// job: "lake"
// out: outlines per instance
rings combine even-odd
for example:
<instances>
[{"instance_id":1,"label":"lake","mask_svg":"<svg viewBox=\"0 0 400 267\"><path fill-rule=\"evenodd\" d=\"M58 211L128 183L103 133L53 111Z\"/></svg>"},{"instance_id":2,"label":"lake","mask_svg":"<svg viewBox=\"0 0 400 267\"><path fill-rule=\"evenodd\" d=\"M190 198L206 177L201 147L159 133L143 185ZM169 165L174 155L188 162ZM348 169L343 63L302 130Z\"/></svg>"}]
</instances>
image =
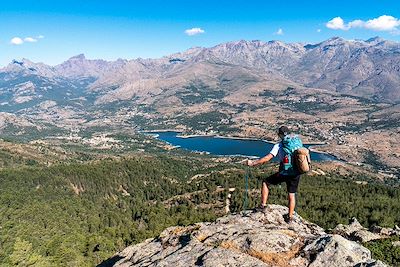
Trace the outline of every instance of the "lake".
<instances>
[{"instance_id":1,"label":"lake","mask_svg":"<svg viewBox=\"0 0 400 267\"><path fill-rule=\"evenodd\" d=\"M155 137L174 146L178 146L183 149L198 152L205 152L212 155L225 156L233 156L238 155L248 157L262 157L269 153L274 144L263 140L258 140L242 139L208 136L179 137L180 132L169 131L165 132L155 132L147 133L155 136ZM323 153L313 152L311 150L311 160L318 161L327 161L338 160L335 156ZM308 143L305 147L315 146Z\"/></svg>"}]
</instances>

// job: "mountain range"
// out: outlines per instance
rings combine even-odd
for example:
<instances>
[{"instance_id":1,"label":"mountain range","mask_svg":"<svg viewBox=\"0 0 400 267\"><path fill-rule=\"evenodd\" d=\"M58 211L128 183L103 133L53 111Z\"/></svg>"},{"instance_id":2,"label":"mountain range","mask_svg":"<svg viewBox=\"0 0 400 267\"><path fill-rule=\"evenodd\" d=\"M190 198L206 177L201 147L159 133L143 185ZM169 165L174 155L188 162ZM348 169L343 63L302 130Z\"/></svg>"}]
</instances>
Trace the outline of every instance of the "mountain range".
<instances>
[{"instance_id":1,"label":"mountain range","mask_svg":"<svg viewBox=\"0 0 400 267\"><path fill-rule=\"evenodd\" d=\"M197 47L156 59L141 59L108 61L86 59L83 54L75 56L56 66L32 62L27 59L15 60L0 70L0 133L14 136L35 132L42 136L45 129L67 130L96 128L106 130L127 128L154 129L178 129L188 132L262 137L271 140L275 137L276 124L287 124L306 136L310 142L320 141L330 144L326 149L346 160L365 162L368 157L375 165L394 166L400 161L400 146L393 136L399 130L400 108L400 44L377 37L366 40L349 40L335 37L316 44L251 41L242 40L224 43L208 48ZM378 162L380 157L384 158L385 165ZM380 152L379 145L386 153Z\"/></svg>"},{"instance_id":2,"label":"mountain range","mask_svg":"<svg viewBox=\"0 0 400 267\"><path fill-rule=\"evenodd\" d=\"M221 87L228 86L231 91L249 84L259 82L266 77L279 81L293 82L306 87L319 88L331 91L373 98L377 100L395 102L400 100L400 44L376 37L365 41L359 40L347 40L335 37L317 44L285 43L278 41L238 41L225 43L209 48L198 47L157 59L143 59L107 61L103 60L87 60L83 54L75 56L56 66L51 66L41 63L34 63L26 59L20 61L14 60L7 66L0 70L1 81L1 96L3 105L10 105L46 97L40 90L49 86L55 89L60 83L73 88L82 85L87 92L97 92L96 99L97 103L131 99L137 95L148 95L157 94L162 88L169 89L186 85L196 79L212 84L219 82ZM232 82L235 78L241 82L232 88ZM11 93L12 98L7 98L7 91ZM90 82L81 82L88 78ZM65 87L57 89L65 91ZM57 94L67 92L53 92Z\"/></svg>"}]
</instances>

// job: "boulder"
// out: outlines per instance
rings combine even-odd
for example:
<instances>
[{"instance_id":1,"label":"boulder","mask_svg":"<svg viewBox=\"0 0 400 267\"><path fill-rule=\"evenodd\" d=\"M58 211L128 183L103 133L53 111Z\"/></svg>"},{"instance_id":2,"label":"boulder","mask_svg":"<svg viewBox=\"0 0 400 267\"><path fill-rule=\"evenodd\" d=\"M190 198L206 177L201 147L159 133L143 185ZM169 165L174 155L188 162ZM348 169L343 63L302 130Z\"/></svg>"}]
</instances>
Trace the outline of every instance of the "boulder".
<instances>
[{"instance_id":1,"label":"boulder","mask_svg":"<svg viewBox=\"0 0 400 267\"><path fill-rule=\"evenodd\" d=\"M341 224L337 225L332 231L333 234L338 234L345 237L349 237L353 232L359 231L365 229L358 221L354 216L351 220L349 225L345 225Z\"/></svg>"},{"instance_id":2,"label":"boulder","mask_svg":"<svg viewBox=\"0 0 400 267\"><path fill-rule=\"evenodd\" d=\"M355 242L353 242L339 235L322 235L310 244L305 247L303 251L304 255L306 256L310 263L309 267L338 266L355 266L353 265L364 263L371 259L371 252L366 248Z\"/></svg>"},{"instance_id":3,"label":"boulder","mask_svg":"<svg viewBox=\"0 0 400 267\"><path fill-rule=\"evenodd\" d=\"M333 234L337 234L354 241L362 242L366 242L378 239L385 238L391 235L393 230L389 228L383 228L378 226L372 227L370 231L359 223L357 219L353 217L351 220L349 225L345 225L341 224L337 225L331 232Z\"/></svg>"}]
</instances>

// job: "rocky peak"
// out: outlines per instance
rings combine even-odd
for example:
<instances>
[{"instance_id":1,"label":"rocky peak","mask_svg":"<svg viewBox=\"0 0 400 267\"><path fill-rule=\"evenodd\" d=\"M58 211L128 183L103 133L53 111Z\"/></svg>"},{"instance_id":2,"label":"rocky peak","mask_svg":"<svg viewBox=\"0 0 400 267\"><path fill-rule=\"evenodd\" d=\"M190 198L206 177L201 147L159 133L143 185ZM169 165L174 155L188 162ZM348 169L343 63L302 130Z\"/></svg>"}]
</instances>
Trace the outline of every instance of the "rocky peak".
<instances>
[{"instance_id":1,"label":"rocky peak","mask_svg":"<svg viewBox=\"0 0 400 267\"><path fill-rule=\"evenodd\" d=\"M13 75L19 74L26 75L38 75L46 77L53 77L55 73L52 67L42 63L36 63L29 60L29 59L24 58L20 60L13 59L6 67L0 69L1 72L4 72Z\"/></svg>"},{"instance_id":2,"label":"rocky peak","mask_svg":"<svg viewBox=\"0 0 400 267\"><path fill-rule=\"evenodd\" d=\"M1 69L2 72L20 72L25 70L24 62L21 60L19 60L13 59L8 65Z\"/></svg>"},{"instance_id":3,"label":"rocky peak","mask_svg":"<svg viewBox=\"0 0 400 267\"><path fill-rule=\"evenodd\" d=\"M66 61L56 66L55 67L60 76L69 77L99 77L107 73L112 69L116 67L119 67L126 62L122 61L113 61L111 62L99 59L92 60L86 59L85 54L80 54L70 58Z\"/></svg>"},{"instance_id":4,"label":"rocky peak","mask_svg":"<svg viewBox=\"0 0 400 267\"><path fill-rule=\"evenodd\" d=\"M335 234L328 234L318 225L311 223L296 215L294 221L289 224L285 222L284 217L288 211L286 207L275 205L269 205L267 213L249 211L244 213L225 216L212 223L199 223L185 227L170 227L163 231L160 236L129 247L105 262L106 266L203 266L386 266L381 262L372 259L370 251L358 243Z\"/></svg>"},{"instance_id":5,"label":"rocky peak","mask_svg":"<svg viewBox=\"0 0 400 267\"><path fill-rule=\"evenodd\" d=\"M187 60L196 56L202 51L206 48L200 47L193 47L181 52L175 53L170 55L166 57L168 60L175 59Z\"/></svg>"},{"instance_id":6,"label":"rocky peak","mask_svg":"<svg viewBox=\"0 0 400 267\"><path fill-rule=\"evenodd\" d=\"M385 41L384 39L378 36L371 38L365 41L367 43L374 44L379 43Z\"/></svg>"},{"instance_id":7,"label":"rocky peak","mask_svg":"<svg viewBox=\"0 0 400 267\"><path fill-rule=\"evenodd\" d=\"M322 42L321 44L326 45L338 45L343 44L347 42L346 40L340 37L334 37L330 38Z\"/></svg>"},{"instance_id":8,"label":"rocky peak","mask_svg":"<svg viewBox=\"0 0 400 267\"><path fill-rule=\"evenodd\" d=\"M79 54L68 59L69 61L73 61L80 60L78 61L84 60L86 59L85 55L82 53L80 54Z\"/></svg>"}]
</instances>

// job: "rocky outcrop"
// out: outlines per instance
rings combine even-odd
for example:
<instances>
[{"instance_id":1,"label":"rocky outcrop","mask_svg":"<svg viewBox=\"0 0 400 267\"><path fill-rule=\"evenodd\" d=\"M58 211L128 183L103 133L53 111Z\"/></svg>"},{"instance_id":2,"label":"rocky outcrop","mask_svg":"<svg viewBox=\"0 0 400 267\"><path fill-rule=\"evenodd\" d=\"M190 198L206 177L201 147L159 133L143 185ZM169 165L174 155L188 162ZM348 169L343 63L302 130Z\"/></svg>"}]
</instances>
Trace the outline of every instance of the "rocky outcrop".
<instances>
[{"instance_id":1,"label":"rocky outcrop","mask_svg":"<svg viewBox=\"0 0 400 267\"><path fill-rule=\"evenodd\" d=\"M370 251L358 243L347 239L337 234L328 234L318 225L311 223L296 215L294 220L289 224L285 222L284 217L288 212L286 207L275 205L270 205L267 213L249 211L244 213L225 216L212 223L199 223L185 227L170 227L163 231L159 237L147 240L139 244L128 247L104 263L103 266L118 266L122 267L135 266L274 266L385 266L382 262L373 260Z\"/></svg>"},{"instance_id":2,"label":"rocky outcrop","mask_svg":"<svg viewBox=\"0 0 400 267\"><path fill-rule=\"evenodd\" d=\"M344 225L340 224L335 227L332 231L333 234L337 234L342 236L348 239L353 241L366 242L370 241L389 237L395 235L400 235L400 231L396 225L394 229L389 228L385 228L378 226L372 226L369 230L361 225L356 218L352 218L349 225Z\"/></svg>"}]
</instances>

